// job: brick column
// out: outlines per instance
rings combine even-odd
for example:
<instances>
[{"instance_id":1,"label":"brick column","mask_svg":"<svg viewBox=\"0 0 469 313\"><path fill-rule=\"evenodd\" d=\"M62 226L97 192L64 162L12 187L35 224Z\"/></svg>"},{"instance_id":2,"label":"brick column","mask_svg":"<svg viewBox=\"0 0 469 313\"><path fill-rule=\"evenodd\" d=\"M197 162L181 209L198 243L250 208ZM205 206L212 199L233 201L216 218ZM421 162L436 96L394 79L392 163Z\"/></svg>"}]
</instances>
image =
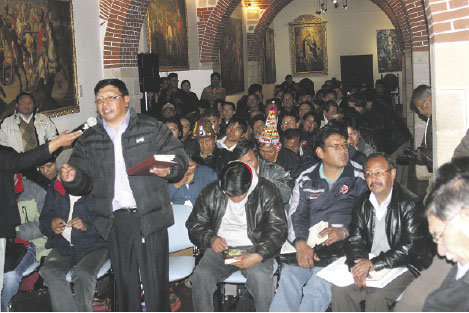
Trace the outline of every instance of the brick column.
<instances>
[{"instance_id":1,"label":"brick column","mask_svg":"<svg viewBox=\"0 0 469 313\"><path fill-rule=\"evenodd\" d=\"M467 72L469 68L469 60L468 56L469 46L469 0L437 1L425 1L427 19L428 17L431 47L430 51L434 122L433 127L433 142L434 168L438 167L450 160L457 145L469 126L469 76Z\"/></svg>"}]
</instances>

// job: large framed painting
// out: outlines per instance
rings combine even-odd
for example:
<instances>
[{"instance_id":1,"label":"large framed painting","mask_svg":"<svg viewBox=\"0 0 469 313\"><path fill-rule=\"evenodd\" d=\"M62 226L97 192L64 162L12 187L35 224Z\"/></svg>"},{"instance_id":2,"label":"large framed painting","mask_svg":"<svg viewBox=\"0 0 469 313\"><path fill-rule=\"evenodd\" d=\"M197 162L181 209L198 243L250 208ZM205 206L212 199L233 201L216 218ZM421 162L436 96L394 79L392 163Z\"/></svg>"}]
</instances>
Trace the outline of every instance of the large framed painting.
<instances>
[{"instance_id":1,"label":"large framed painting","mask_svg":"<svg viewBox=\"0 0 469 313\"><path fill-rule=\"evenodd\" d=\"M147 12L147 40L149 52L158 54L160 71L183 70L189 69L188 43L187 26L187 19L186 4L185 0L150 0Z\"/></svg>"},{"instance_id":2,"label":"large framed painting","mask_svg":"<svg viewBox=\"0 0 469 313\"><path fill-rule=\"evenodd\" d=\"M402 59L403 55L400 47L396 31L395 29L389 29L385 30L377 30L377 45L378 65L379 73L402 71Z\"/></svg>"},{"instance_id":3,"label":"large framed painting","mask_svg":"<svg viewBox=\"0 0 469 313\"><path fill-rule=\"evenodd\" d=\"M267 84L276 83L276 71L275 56L274 33L274 29L267 28L264 39L262 45L262 51L263 55L262 62L263 83Z\"/></svg>"},{"instance_id":4,"label":"large framed painting","mask_svg":"<svg viewBox=\"0 0 469 313\"><path fill-rule=\"evenodd\" d=\"M229 95L244 91L244 66L243 41L242 20L230 18L225 25L222 43L220 50L220 59L222 86L226 89L227 95Z\"/></svg>"},{"instance_id":5,"label":"large framed painting","mask_svg":"<svg viewBox=\"0 0 469 313\"><path fill-rule=\"evenodd\" d=\"M291 23L289 23L292 73L295 76L327 75L328 71L327 49L326 30L326 25L327 21L322 20L316 16L308 14L309 15L301 15Z\"/></svg>"},{"instance_id":6,"label":"large framed painting","mask_svg":"<svg viewBox=\"0 0 469 313\"><path fill-rule=\"evenodd\" d=\"M79 112L77 88L77 77L72 2L64 0L0 0L0 106L1 118L10 115L15 109L15 98L22 91L29 92L34 95L39 112L42 112L52 117Z\"/></svg>"}]
</instances>

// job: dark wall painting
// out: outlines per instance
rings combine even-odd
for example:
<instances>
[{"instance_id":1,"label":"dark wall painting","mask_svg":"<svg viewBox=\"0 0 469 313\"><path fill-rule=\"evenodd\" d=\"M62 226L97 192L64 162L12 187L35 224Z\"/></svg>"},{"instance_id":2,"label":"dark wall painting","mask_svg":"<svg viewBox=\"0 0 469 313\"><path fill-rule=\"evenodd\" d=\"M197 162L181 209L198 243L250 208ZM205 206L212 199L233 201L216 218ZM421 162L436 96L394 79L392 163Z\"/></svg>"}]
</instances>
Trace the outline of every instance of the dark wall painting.
<instances>
[{"instance_id":1,"label":"dark wall painting","mask_svg":"<svg viewBox=\"0 0 469 313\"><path fill-rule=\"evenodd\" d=\"M395 29L390 29L386 30L377 30L377 45L378 65L379 73L390 72L402 71L402 57L403 57L398 40L398 37Z\"/></svg>"},{"instance_id":2,"label":"dark wall painting","mask_svg":"<svg viewBox=\"0 0 469 313\"><path fill-rule=\"evenodd\" d=\"M310 14L300 16L291 23L289 23L290 31L290 42L291 54L292 74L295 76L328 75L326 31L326 22L315 16Z\"/></svg>"},{"instance_id":3,"label":"dark wall painting","mask_svg":"<svg viewBox=\"0 0 469 313\"><path fill-rule=\"evenodd\" d=\"M243 41L242 20L230 18L225 25L222 44L220 50L220 60L222 85L226 90L228 95L229 95L244 91L244 72Z\"/></svg>"},{"instance_id":4,"label":"dark wall painting","mask_svg":"<svg viewBox=\"0 0 469 313\"><path fill-rule=\"evenodd\" d=\"M158 54L159 60L160 71L179 70L189 69L188 45L186 4L184 0L150 0L147 13L147 20L148 48L150 52Z\"/></svg>"},{"instance_id":5,"label":"dark wall painting","mask_svg":"<svg viewBox=\"0 0 469 313\"><path fill-rule=\"evenodd\" d=\"M79 112L77 89L77 78L72 5L71 1L55 0L0 0L0 118L10 115L15 109L15 98L22 91L30 92L34 95L39 112L43 112L51 117L72 113Z\"/></svg>"},{"instance_id":6,"label":"dark wall painting","mask_svg":"<svg viewBox=\"0 0 469 313\"><path fill-rule=\"evenodd\" d=\"M276 73L275 54L274 33L274 29L267 28L266 31L262 46L263 58L263 83L267 84L276 83Z\"/></svg>"}]
</instances>

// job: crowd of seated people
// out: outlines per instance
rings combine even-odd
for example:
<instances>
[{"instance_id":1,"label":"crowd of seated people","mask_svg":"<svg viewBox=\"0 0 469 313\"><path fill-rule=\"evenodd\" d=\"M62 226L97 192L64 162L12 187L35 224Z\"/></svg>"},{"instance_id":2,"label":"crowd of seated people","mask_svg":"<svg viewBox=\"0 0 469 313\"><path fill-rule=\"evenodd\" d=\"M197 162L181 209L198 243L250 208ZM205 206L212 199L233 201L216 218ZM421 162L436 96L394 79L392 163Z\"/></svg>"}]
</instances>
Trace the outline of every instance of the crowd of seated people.
<instances>
[{"instance_id":1,"label":"crowd of seated people","mask_svg":"<svg viewBox=\"0 0 469 313\"><path fill-rule=\"evenodd\" d=\"M159 127L186 163L172 175L172 167L162 174L153 169L150 173L159 176L158 194L171 204L183 204L193 208L186 225L190 240L198 246L201 257L191 277L193 306L196 311L213 311L213 295L217 284L239 269L247 279L246 286L254 301L252 309L259 311L367 311L390 311L408 287L415 285L434 261L435 251L457 264L441 286L428 284L419 294L422 303L418 310L446 309L448 292L455 300L462 293L454 292L454 279L460 288L467 288L468 253L458 244L450 245L451 231L445 230L454 220L437 196L444 191L466 190L467 172L459 159L446 167L457 170L440 171L425 203L406 188L407 178L398 162L404 152L413 149L411 133L394 107L383 82L378 80L375 90L362 86L343 91L340 80L330 79L316 91L312 81L306 78L297 83L288 74L283 83L275 86L274 97L265 100L261 84L253 84L237 103L226 101L226 92L219 73L213 72L209 86L205 87L199 99L191 90L190 80L180 82L175 72L160 80L160 88L150 95L151 109L138 117ZM133 275L140 266L136 261L119 259L118 247L102 236L104 209L95 207L96 198L104 199L102 190L90 192L89 186L79 186L75 175L83 173L67 164L56 167L55 157L43 151L47 141L54 142L50 152L66 142L71 134L59 135L48 118L35 113L33 95L20 94L17 99L17 111L0 126L0 143L22 153L29 150L36 151L37 159L1 171L1 175L8 175L16 193L17 207L8 232L0 232L0 238L15 238L27 247L24 255L14 267L4 271L1 303L2 311L8 310L10 301L17 291L24 270L35 261L43 261L39 272L48 286L53 311L91 311L97 271L110 257L118 277L117 294L119 308L124 311L139 308L139 300L134 299L140 285L137 276L127 283L124 272L125 262L131 262ZM148 285L147 302L154 308L177 309L172 288L168 302L168 286L163 274L154 282L143 281L143 288ZM417 88L412 100L413 107L426 118L431 129L431 100L427 86ZM338 285L320 273L341 260L352 278L347 286ZM125 107L119 124L102 109L97 111L106 122L116 123L115 131L104 128L114 144L123 131L119 127L131 125L132 112ZM367 286L373 274L393 270L401 270L394 279L380 288ZM138 203L110 214L120 218L122 227L138 215ZM239 246L246 251L231 264L225 264L222 253ZM125 176L116 178L114 189L126 180L125 194L137 192L130 187L135 180ZM96 90L98 107L118 100L118 96L97 97L105 86ZM84 144L72 155L72 164L83 166ZM115 155L116 171L125 171L123 142L119 142L123 155ZM463 223L468 219L466 209L451 209ZM111 236L117 242L134 233L118 234L113 225ZM431 133L426 132L422 149L429 153ZM106 189L108 205L114 207L119 200L111 197L113 193ZM279 282L274 286L274 263L279 261ZM64 276L73 268L73 292ZM465 138L461 144L462 156L469 155ZM153 233L144 236L137 250L146 249L145 238ZM453 308L467 311L466 301ZM407 301L405 295L398 307L405 310ZM316 235L315 244L311 240L316 227L322 227ZM151 263L146 263L146 271L153 271ZM149 296L154 292L158 293L156 302ZM45 132L41 139L31 134ZM468 200L461 196L460 203Z\"/></svg>"}]
</instances>

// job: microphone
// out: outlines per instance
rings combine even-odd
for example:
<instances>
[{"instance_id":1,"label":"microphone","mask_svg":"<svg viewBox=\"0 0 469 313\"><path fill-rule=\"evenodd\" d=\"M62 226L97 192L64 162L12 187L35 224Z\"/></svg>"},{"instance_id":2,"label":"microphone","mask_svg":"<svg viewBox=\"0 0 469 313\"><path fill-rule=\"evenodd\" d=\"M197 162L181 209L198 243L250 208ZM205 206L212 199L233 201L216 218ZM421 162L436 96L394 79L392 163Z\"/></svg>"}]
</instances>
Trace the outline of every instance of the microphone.
<instances>
[{"instance_id":1,"label":"microphone","mask_svg":"<svg viewBox=\"0 0 469 313\"><path fill-rule=\"evenodd\" d=\"M75 132L79 130L83 131L83 132L91 127L95 126L97 123L97 121L95 117L89 117L86 121L86 122L80 125L71 131L71 132Z\"/></svg>"}]
</instances>

